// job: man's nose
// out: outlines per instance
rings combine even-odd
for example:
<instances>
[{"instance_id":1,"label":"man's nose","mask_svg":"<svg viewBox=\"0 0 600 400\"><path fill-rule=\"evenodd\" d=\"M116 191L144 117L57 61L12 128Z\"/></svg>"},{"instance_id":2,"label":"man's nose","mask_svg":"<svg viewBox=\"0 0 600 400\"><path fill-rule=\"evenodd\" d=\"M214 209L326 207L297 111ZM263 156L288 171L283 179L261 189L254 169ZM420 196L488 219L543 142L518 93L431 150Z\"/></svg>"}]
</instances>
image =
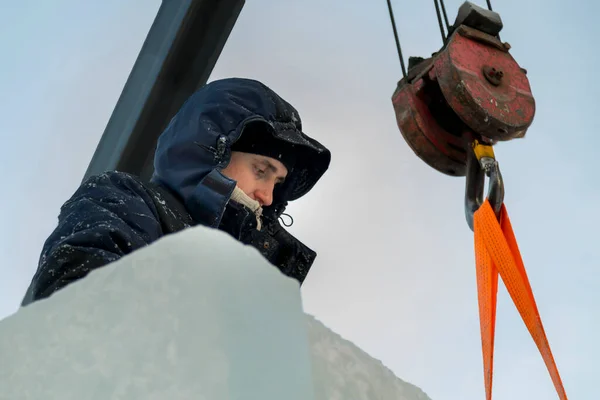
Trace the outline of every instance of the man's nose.
<instances>
[{"instance_id":1,"label":"man's nose","mask_svg":"<svg viewBox=\"0 0 600 400\"><path fill-rule=\"evenodd\" d=\"M258 189L255 193L255 197L257 201L262 205L260 206L269 206L272 204L273 198L273 189L271 188L260 188L262 189Z\"/></svg>"}]
</instances>

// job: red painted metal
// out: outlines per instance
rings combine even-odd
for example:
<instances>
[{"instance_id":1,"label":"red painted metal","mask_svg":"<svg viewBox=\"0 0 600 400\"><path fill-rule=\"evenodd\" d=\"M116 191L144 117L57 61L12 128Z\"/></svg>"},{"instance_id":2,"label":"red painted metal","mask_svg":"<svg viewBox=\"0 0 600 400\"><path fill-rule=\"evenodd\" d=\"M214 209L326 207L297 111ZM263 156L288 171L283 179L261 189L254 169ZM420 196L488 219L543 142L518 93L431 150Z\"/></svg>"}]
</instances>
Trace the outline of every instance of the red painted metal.
<instances>
[{"instance_id":1,"label":"red painted metal","mask_svg":"<svg viewBox=\"0 0 600 400\"><path fill-rule=\"evenodd\" d=\"M447 47L436 57L435 69L439 85L449 105L473 131L492 140L504 141L523 136L533 120L535 109L535 104L527 76L509 53L490 44L497 40L490 36L487 42L472 39L468 33L474 29L463 27L454 34ZM484 75L484 67L493 68L502 75L497 86L491 83Z\"/></svg>"},{"instance_id":2,"label":"red painted metal","mask_svg":"<svg viewBox=\"0 0 600 400\"><path fill-rule=\"evenodd\" d=\"M463 25L458 27L448 39L446 46L431 58L422 62L409 70L408 77L400 81L392 99L398 126L403 136L415 154L433 168L448 175L466 176L467 148L474 138L491 144L523 137L531 124L535 113L535 103L526 74L509 53L509 46L501 42L495 37Z\"/></svg>"},{"instance_id":3,"label":"red painted metal","mask_svg":"<svg viewBox=\"0 0 600 400\"><path fill-rule=\"evenodd\" d=\"M393 101L398 125L406 141L417 156L434 168L450 175L460 176L465 175L466 161L466 156L461 138L449 133L438 124L429 106L431 97L427 90L429 86L425 79L420 79L411 85L407 85L395 95Z\"/></svg>"}]
</instances>

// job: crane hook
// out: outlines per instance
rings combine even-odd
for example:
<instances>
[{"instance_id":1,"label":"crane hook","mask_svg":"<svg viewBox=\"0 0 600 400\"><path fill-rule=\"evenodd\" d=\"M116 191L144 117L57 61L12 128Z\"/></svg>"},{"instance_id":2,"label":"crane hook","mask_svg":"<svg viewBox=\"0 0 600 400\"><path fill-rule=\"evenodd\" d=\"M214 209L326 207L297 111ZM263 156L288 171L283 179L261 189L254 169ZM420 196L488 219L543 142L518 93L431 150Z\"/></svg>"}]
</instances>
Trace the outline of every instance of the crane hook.
<instances>
[{"instance_id":1,"label":"crane hook","mask_svg":"<svg viewBox=\"0 0 600 400\"><path fill-rule=\"evenodd\" d=\"M499 218L505 194L503 178L493 151L492 146L483 144L474 139L467 155L467 166L465 196L465 213L468 225L473 232L473 224L474 214L484 202L483 196L485 183L485 176L489 177L489 184L487 197L498 219Z\"/></svg>"}]
</instances>

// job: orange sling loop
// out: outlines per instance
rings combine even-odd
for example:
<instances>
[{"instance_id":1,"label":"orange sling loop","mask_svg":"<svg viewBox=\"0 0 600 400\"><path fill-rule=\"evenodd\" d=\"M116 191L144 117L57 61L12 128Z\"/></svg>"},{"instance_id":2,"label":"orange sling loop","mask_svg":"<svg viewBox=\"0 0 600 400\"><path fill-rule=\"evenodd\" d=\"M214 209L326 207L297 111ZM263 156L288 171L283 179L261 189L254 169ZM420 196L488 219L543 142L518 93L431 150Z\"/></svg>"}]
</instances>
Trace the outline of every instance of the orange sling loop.
<instances>
[{"instance_id":1,"label":"orange sling loop","mask_svg":"<svg viewBox=\"0 0 600 400\"><path fill-rule=\"evenodd\" d=\"M500 275L513 301L541 354L549 372L560 400L567 400L567 396L548 342L538 310L506 208L503 203L501 210L499 222L488 199L481 206L474 214L474 235L477 282L481 332L486 400L492 400L493 357L498 283L498 275Z\"/></svg>"}]
</instances>

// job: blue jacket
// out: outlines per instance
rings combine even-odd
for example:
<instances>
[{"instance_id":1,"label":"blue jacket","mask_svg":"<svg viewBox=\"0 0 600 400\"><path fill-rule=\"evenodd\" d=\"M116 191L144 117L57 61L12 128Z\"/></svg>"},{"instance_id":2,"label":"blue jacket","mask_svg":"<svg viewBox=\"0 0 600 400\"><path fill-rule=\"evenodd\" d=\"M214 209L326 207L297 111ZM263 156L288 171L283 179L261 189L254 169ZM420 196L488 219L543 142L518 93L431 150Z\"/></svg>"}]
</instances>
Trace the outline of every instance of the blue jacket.
<instances>
[{"instance_id":1,"label":"blue jacket","mask_svg":"<svg viewBox=\"0 0 600 400\"><path fill-rule=\"evenodd\" d=\"M273 204L265 209L264 214L276 220L289 202L306 194L316 183L327 169L330 162L330 152L318 142L303 133L300 117L292 106L263 84L249 79L232 78L211 82L191 96L165 129L158 141L154 162L155 172L150 182L143 182L138 177L125 173L113 171L89 178L61 208L57 226L43 246L37 271L33 278L23 305L48 296L72 282L82 278L95 268L99 268L168 234L196 224L219 228L236 182L226 177L220 172L229 163L232 144L238 140L247 123L263 123L265 133L294 145L310 156L303 156L288 174L285 184L275 191ZM281 230L277 228L275 233L281 238Z\"/></svg>"}]
</instances>

